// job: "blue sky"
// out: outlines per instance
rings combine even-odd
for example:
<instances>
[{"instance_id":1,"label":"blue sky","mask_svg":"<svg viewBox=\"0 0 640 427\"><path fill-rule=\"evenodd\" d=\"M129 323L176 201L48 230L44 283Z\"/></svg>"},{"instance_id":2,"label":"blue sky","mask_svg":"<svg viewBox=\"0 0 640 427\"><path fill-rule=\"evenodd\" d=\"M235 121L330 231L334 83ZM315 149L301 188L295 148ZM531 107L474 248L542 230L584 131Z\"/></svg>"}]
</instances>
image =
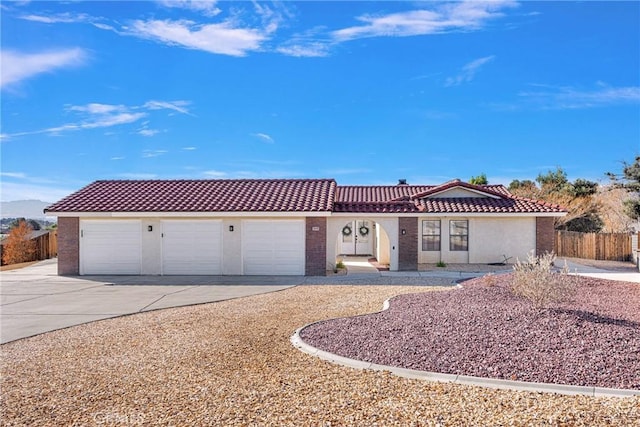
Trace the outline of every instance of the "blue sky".
<instances>
[{"instance_id":1,"label":"blue sky","mask_svg":"<svg viewBox=\"0 0 640 427\"><path fill-rule=\"evenodd\" d=\"M621 170L623 160L630 162L640 153L640 2L401 2L333 1L311 2L143 1L79 2L2 2L1 200L35 199L54 201L97 179L210 178L335 178L339 184L395 184L400 177L413 184L437 184L457 177L465 180L485 172L490 182L507 184L514 179L532 179L560 165L571 179L584 178L605 182L604 172Z\"/></svg>"}]
</instances>

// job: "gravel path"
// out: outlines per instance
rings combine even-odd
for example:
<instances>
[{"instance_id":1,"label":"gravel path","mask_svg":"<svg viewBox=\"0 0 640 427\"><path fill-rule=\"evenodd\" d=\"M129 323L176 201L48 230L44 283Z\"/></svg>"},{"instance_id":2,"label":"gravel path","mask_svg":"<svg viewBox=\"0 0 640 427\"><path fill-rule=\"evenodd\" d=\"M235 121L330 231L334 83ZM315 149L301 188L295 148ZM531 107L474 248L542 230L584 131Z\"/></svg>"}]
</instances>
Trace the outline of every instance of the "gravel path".
<instances>
[{"instance_id":1,"label":"gravel path","mask_svg":"<svg viewBox=\"0 0 640 427\"><path fill-rule=\"evenodd\" d=\"M301 325L318 320L378 311L385 299L399 294L425 292L432 296L441 295L434 288L379 286L301 286L280 292L218 303L164 310L97 322L18 341L0 346L1 425L50 426L73 425L126 425L315 426L536 425L640 425L640 398L599 398L505 391L468 386L426 382L395 377L387 373L355 370L328 363L300 352L289 343L289 336Z\"/></svg>"},{"instance_id":2,"label":"gravel path","mask_svg":"<svg viewBox=\"0 0 640 427\"><path fill-rule=\"evenodd\" d=\"M637 284L579 277L573 279L577 284L577 290L571 301L543 310L536 309L524 299L513 296L508 287L512 275L493 276L490 286L484 278L464 282L464 289L455 291L401 296L393 299L387 311L366 316L322 322L303 329L300 335L303 340L314 347L354 359L385 365L436 372L523 381L634 389L640 390L640 288Z\"/></svg>"}]
</instances>

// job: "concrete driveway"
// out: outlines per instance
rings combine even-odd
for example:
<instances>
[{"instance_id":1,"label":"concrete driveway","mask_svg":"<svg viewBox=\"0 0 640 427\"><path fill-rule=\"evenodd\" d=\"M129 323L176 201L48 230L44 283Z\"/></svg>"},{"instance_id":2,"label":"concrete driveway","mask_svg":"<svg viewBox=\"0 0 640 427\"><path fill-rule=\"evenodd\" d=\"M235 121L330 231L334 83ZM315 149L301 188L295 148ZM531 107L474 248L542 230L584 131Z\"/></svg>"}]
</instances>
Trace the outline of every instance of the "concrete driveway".
<instances>
[{"instance_id":1,"label":"concrete driveway","mask_svg":"<svg viewBox=\"0 0 640 427\"><path fill-rule=\"evenodd\" d=\"M56 274L57 260L47 260L25 268L0 272L0 344L54 330L112 317L166 308L225 300L281 290L303 283L305 278L296 276L277 277L171 276L101 276L63 277Z\"/></svg>"},{"instance_id":2,"label":"concrete driveway","mask_svg":"<svg viewBox=\"0 0 640 427\"><path fill-rule=\"evenodd\" d=\"M347 276L323 277L283 276L97 276L65 277L57 275L57 259L43 261L25 268L0 272L0 344L55 330L98 320L159 309L219 301L276 291L304 284L310 285L331 284L354 285L403 285L422 286L455 284L457 280L480 276L487 273L478 272L438 271L380 272L356 259L350 267ZM572 273L589 276L640 283L640 273L613 271L590 267L568 261L568 265ZM565 259L559 259L557 265L563 265Z\"/></svg>"}]
</instances>

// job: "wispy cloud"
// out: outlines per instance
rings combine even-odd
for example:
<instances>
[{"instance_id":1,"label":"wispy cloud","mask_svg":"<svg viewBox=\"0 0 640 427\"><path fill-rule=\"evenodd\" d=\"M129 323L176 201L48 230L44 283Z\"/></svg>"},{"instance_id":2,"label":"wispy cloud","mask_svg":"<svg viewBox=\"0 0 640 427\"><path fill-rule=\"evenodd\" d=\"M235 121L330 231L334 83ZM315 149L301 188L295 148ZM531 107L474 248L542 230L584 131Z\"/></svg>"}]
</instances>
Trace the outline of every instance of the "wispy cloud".
<instances>
[{"instance_id":1,"label":"wispy cloud","mask_svg":"<svg viewBox=\"0 0 640 427\"><path fill-rule=\"evenodd\" d=\"M276 51L285 55L297 57L321 57L328 56L332 47L335 44L333 39L327 36L327 29L323 26L318 26L292 36L286 41L276 48Z\"/></svg>"},{"instance_id":2,"label":"wispy cloud","mask_svg":"<svg viewBox=\"0 0 640 427\"><path fill-rule=\"evenodd\" d=\"M540 90L537 90L520 92L518 95L524 102L526 106L542 109L580 109L640 103L640 87L636 86L618 87L612 87L599 81L595 89L582 89L569 86L558 87L543 85L532 85Z\"/></svg>"},{"instance_id":3,"label":"wispy cloud","mask_svg":"<svg viewBox=\"0 0 640 427\"><path fill-rule=\"evenodd\" d=\"M172 101L174 102L160 101L153 100L145 103L143 107L152 110L167 109L175 111L184 114L191 114L186 107L190 105L190 102L186 101Z\"/></svg>"},{"instance_id":4,"label":"wispy cloud","mask_svg":"<svg viewBox=\"0 0 640 427\"><path fill-rule=\"evenodd\" d=\"M147 150L143 150L142 155L143 158L152 158L161 156L169 152L166 150L155 150L145 149Z\"/></svg>"},{"instance_id":5,"label":"wispy cloud","mask_svg":"<svg viewBox=\"0 0 640 427\"><path fill-rule=\"evenodd\" d=\"M125 159L125 157L121 156L113 156L115 157L111 157L110 160L116 161Z\"/></svg>"},{"instance_id":6,"label":"wispy cloud","mask_svg":"<svg viewBox=\"0 0 640 427\"><path fill-rule=\"evenodd\" d=\"M57 134L64 132L109 127L136 122L142 118L147 116L147 113L141 112L131 113L133 112L125 112L113 114L101 115L97 117L93 117L78 123L71 123L31 132L25 132L12 135L15 136L44 133Z\"/></svg>"},{"instance_id":7,"label":"wispy cloud","mask_svg":"<svg viewBox=\"0 0 640 427\"><path fill-rule=\"evenodd\" d=\"M193 151L197 149L197 147L189 146L187 147L183 147L182 150L189 151Z\"/></svg>"},{"instance_id":8,"label":"wispy cloud","mask_svg":"<svg viewBox=\"0 0 640 427\"><path fill-rule=\"evenodd\" d=\"M326 42L308 42L292 41L276 48L276 51L284 55L296 57L323 57L328 56L330 52L331 44Z\"/></svg>"},{"instance_id":9,"label":"wispy cloud","mask_svg":"<svg viewBox=\"0 0 640 427\"><path fill-rule=\"evenodd\" d=\"M202 22L196 17L192 19L136 19L124 25L117 22L106 24L102 18L93 18L89 22L97 28L112 31L123 36L134 36L168 45L203 51L215 54L235 56L245 56L250 52L262 50L263 45L280 26L289 13L283 4L276 3L272 6L259 1L252 2L253 8L230 8L228 18L219 18L219 22L211 22L211 18L216 17L222 13L217 1L207 0L159 0L159 4L166 7L186 9L196 12L207 17L207 22Z\"/></svg>"},{"instance_id":10,"label":"wispy cloud","mask_svg":"<svg viewBox=\"0 0 640 427\"><path fill-rule=\"evenodd\" d=\"M226 177L227 175L227 173L222 171L214 170L208 170L203 172L203 175L207 177L220 178Z\"/></svg>"},{"instance_id":11,"label":"wispy cloud","mask_svg":"<svg viewBox=\"0 0 640 427\"><path fill-rule=\"evenodd\" d=\"M157 2L165 7L174 8L180 8L194 11L202 14L206 16L212 17L218 15L221 11L217 6L218 0L161 0Z\"/></svg>"},{"instance_id":12,"label":"wispy cloud","mask_svg":"<svg viewBox=\"0 0 640 427\"><path fill-rule=\"evenodd\" d=\"M316 27L291 36L286 41L273 43L273 34L286 24L293 15L286 7L284 2L269 3L253 0L252 7L227 9L223 17L222 2L214 0L157 0L157 4L163 7L184 9L194 13L187 19L136 19L125 24L83 14L23 15L23 19L50 24L59 23L87 23L101 29L111 31L123 36L132 36L172 46L204 51L214 54L237 56L245 56L252 52L268 50L295 57L327 57L336 45L351 40L370 37L395 37L414 36L452 32L476 31L486 27L491 21L504 16L504 11L517 5L516 1L511 0L416 3L419 8L402 12L387 14L367 14L356 17L357 24L332 31L324 27Z\"/></svg>"},{"instance_id":13,"label":"wispy cloud","mask_svg":"<svg viewBox=\"0 0 640 427\"><path fill-rule=\"evenodd\" d=\"M139 180L145 180L154 179L158 177L158 175L157 174L149 173L122 173L117 175L118 177L126 179Z\"/></svg>"},{"instance_id":14,"label":"wispy cloud","mask_svg":"<svg viewBox=\"0 0 640 427\"><path fill-rule=\"evenodd\" d=\"M459 84L471 82L474 78L477 72L481 67L495 59L495 55L479 58L464 65L458 75L446 79L445 84L446 87L461 85Z\"/></svg>"},{"instance_id":15,"label":"wispy cloud","mask_svg":"<svg viewBox=\"0 0 640 427\"><path fill-rule=\"evenodd\" d=\"M231 179L244 179L267 178L294 178L307 176L304 172L280 169L276 170L240 169L235 170L226 171L216 170L209 170L202 172L203 176L213 178L222 179L220 178Z\"/></svg>"},{"instance_id":16,"label":"wispy cloud","mask_svg":"<svg viewBox=\"0 0 640 427\"><path fill-rule=\"evenodd\" d=\"M25 173L19 172L0 172L0 176L3 177L15 178L19 179L23 179L27 177Z\"/></svg>"},{"instance_id":17,"label":"wispy cloud","mask_svg":"<svg viewBox=\"0 0 640 427\"><path fill-rule=\"evenodd\" d=\"M334 31L332 35L337 41L344 41L369 37L394 36L414 36L459 31L468 31L477 30L487 25L488 21L504 16L502 10L516 6L517 2L508 0L500 0L496 1L471 1L447 3L443 4L435 3L429 3L433 7L383 15L364 14L356 19L363 24Z\"/></svg>"},{"instance_id":18,"label":"wispy cloud","mask_svg":"<svg viewBox=\"0 0 640 427\"><path fill-rule=\"evenodd\" d=\"M150 129L149 126L150 122L149 121L145 121L144 123L143 121L141 128L140 128L135 132L138 134L142 136L149 137L155 136L157 134L162 132L161 130L157 129Z\"/></svg>"},{"instance_id":19,"label":"wispy cloud","mask_svg":"<svg viewBox=\"0 0 640 427\"><path fill-rule=\"evenodd\" d=\"M66 106L65 110L80 116L78 121L57 126L31 131L18 132L10 134L4 134L3 138L7 138L39 134L49 134L56 135L65 132L76 131L99 128L105 128L137 122L142 119L148 117L151 111L161 109L176 110L175 105L188 105L187 101L173 101L169 102L161 101L150 101L140 106L128 106L120 104L115 105L111 104L91 103L84 105L76 105ZM137 133L144 136L152 136L162 131L148 128L149 121L143 123L141 128L137 130ZM184 109L184 114L188 114L188 110Z\"/></svg>"},{"instance_id":20,"label":"wispy cloud","mask_svg":"<svg viewBox=\"0 0 640 427\"><path fill-rule=\"evenodd\" d=\"M226 22L211 24L198 24L192 21L184 20L173 21L169 20L150 20L146 21L135 20L129 30L131 34L143 38L171 45L184 47L190 49L202 50L210 53L234 56L245 56L248 52L260 49L261 43L267 39L267 35L258 29L235 27L232 22Z\"/></svg>"},{"instance_id":21,"label":"wispy cloud","mask_svg":"<svg viewBox=\"0 0 640 427\"><path fill-rule=\"evenodd\" d=\"M87 55L86 51L80 48L69 48L36 53L26 53L9 50L2 50L0 53L0 61L2 65L0 72L0 84L2 88L15 84L43 73L51 72L57 69L81 66L87 61Z\"/></svg>"},{"instance_id":22,"label":"wispy cloud","mask_svg":"<svg viewBox=\"0 0 640 427\"><path fill-rule=\"evenodd\" d=\"M136 133L142 136L149 137L155 136L157 134L161 132L161 131L157 129L153 129L143 128L141 129L139 129Z\"/></svg>"},{"instance_id":23,"label":"wispy cloud","mask_svg":"<svg viewBox=\"0 0 640 427\"><path fill-rule=\"evenodd\" d=\"M96 103L89 103L89 104L78 106L68 106L67 109L69 111L73 111L100 115L104 114L108 114L116 112L124 112L128 110L127 106L121 105L115 105Z\"/></svg>"},{"instance_id":24,"label":"wispy cloud","mask_svg":"<svg viewBox=\"0 0 640 427\"><path fill-rule=\"evenodd\" d=\"M273 138L269 135L264 133L254 133L252 135L266 142L271 144L275 142Z\"/></svg>"},{"instance_id":25,"label":"wispy cloud","mask_svg":"<svg viewBox=\"0 0 640 427\"><path fill-rule=\"evenodd\" d=\"M60 13L61 14L41 15L34 14L24 15L20 16L21 19L36 22L44 23L48 24L63 23L79 23L90 22L94 19L92 17L86 14L82 14Z\"/></svg>"}]
</instances>

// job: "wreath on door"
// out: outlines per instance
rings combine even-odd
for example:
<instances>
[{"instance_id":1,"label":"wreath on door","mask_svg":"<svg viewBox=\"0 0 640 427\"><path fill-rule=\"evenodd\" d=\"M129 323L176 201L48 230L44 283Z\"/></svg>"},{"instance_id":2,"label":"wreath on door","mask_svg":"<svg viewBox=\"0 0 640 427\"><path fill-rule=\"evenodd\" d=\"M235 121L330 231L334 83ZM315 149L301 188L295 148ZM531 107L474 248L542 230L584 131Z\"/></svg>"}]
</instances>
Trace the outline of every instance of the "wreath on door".
<instances>
[{"instance_id":1,"label":"wreath on door","mask_svg":"<svg viewBox=\"0 0 640 427\"><path fill-rule=\"evenodd\" d=\"M348 225L347 225L342 229L342 233L344 236L348 236L352 234L352 228Z\"/></svg>"},{"instance_id":2,"label":"wreath on door","mask_svg":"<svg viewBox=\"0 0 640 427\"><path fill-rule=\"evenodd\" d=\"M359 230L360 235L364 236L368 235L369 231L369 228L366 226L364 225L360 227Z\"/></svg>"}]
</instances>

